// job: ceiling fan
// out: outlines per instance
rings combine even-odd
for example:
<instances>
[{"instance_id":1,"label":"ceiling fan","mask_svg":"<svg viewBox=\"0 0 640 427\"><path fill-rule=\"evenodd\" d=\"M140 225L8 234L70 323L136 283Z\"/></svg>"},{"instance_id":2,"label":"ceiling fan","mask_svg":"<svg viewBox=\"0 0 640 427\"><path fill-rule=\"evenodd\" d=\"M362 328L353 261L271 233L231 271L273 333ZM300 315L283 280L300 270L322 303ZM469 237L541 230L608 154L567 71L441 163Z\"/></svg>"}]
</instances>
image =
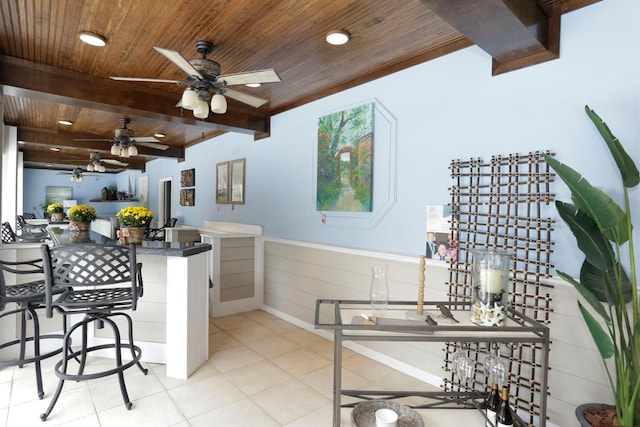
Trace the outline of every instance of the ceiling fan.
<instances>
[{"instance_id":1,"label":"ceiling fan","mask_svg":"<svg viewBox=\"0 0 640 427\"><path fill-rule=\"evenodd\" d=\"M135 132L126 126L131 122L130 118L125 117L120 119L120 123L122 123L124 127L115 129L115 137L110 139L75 139L75 141L112 141L111 154L126 158L138 155L138 151L135 145L139 145L161 150L167 150L170 146L162 144L159 144L157 139L154 137L135 137Z\"/></svg>"},{"instance_id":2,"label":"ceiling fan","mask_svg":"<svg viewBox=\"0 0 640 427\"><path fill-rule=\"evenodd\" d=\"M274 69L266 69L223 75L220 74L220 64L206 57L215 48L212 43L205 41L196 41L195 46L196 51L201 54L201 58L187 60L178 52L154 46L154 48L187 73L186 81L148 78L124 77L109 77L113 80L174 83L187 86L180 101L176 106L193 111L195 117L205 119L209 114L209 99L212 113L223 114L228 110L225 95L233 99L257 108L265 104L268 100L233 89L228 86L243 85L259 85L263 83L281 82L280 78Z\"/></svg>"},{"instance_id":3,"label":"ceiling fan","mask_svg":"<svg viewBox=\"0 0 640 427\"><path fill-rule=\"evenodd\" d=\"M86 175L94 175L92 174L86 174L81 168L77 167L71 171L65 172L60 172L56 174L59 175L71 175L71 179L70 177L71 182L78 182L80 183L84 181L83 177Z\"/></svg>"},{"instance_id":4,"label":"ceiling fan","mask_svg":"<svg viewBox=\"0 0 640 427\"><path fill-rule=\"evenodd\" d=\"M98 152L92 152L88 163L86 167L87 172L99 172L101 173L106 172L106 168L105 164L111 165L124 168L124 167L128 166L128 163L120 162L119 160L111 159L103 159ZM63 163L77 163L79 160L62 160Z\"/></svg>"}]
</instances>

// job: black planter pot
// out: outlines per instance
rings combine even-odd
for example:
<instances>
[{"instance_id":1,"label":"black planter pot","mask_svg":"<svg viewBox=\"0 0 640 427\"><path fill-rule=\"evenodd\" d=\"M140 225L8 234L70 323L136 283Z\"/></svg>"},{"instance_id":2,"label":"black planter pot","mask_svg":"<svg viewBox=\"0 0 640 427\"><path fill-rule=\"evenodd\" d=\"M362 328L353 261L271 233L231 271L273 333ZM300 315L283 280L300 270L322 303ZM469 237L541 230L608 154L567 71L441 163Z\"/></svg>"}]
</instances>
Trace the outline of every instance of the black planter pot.
<instances>
[{"instance_id":1,"label":"black planter pot","mask_svg":"<svg viewBox=\"0 0 640 427\"><path fill-rule=\"evenodd\" d=\"M594 408L602 409L605 405L601 403L585 403L576 407L575 413L581 427L593 427L584 417L585 413L590 409L596 407Z\"/></svg>"}]
</instances>

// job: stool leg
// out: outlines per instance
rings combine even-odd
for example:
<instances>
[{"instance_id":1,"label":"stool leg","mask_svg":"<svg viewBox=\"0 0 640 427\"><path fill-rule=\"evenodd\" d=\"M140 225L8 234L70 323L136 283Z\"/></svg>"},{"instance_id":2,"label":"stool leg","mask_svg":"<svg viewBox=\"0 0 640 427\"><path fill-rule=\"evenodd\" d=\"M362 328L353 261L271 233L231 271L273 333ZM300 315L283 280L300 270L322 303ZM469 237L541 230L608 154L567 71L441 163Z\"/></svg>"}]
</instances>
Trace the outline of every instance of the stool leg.
<instances>
[{"instance_id":1,"label":"stool leg","mask_svg":"<svg viewBox=\"0 0 640 427\"><path fill-rule=\"evenodd\" d=\"M34 308L28 307L27 309L31 317L33 324L34 331L33 334L34 348L34 352L37 388L39 399L43 399L44 395L42 377L41 361L40 356L40 337L39 320Z\"/></svg>"},{"instance_id":2,"label":"stool leg","mask_svg":"<svg viewBox=\"0 0 640 427\"><path fill-rule=\"evenodd\" d=\"M121 338L118 326L113 320L108 317L104 317L103 320L110 325L113 331L114 335L115 347L116 365L118 368L122 367L121 342ZM119 369L117 373L120 387L122 395L126 408L130 411L132 404L129 398L124 380L124 375L123 370Z\"/></svg>"},{"instance_id":3,"label":"stool leg","mask_svg":"<svg viewBox=\"0 0 640 427\"><path fill-rule=\"evenodd\" d=\"M128 336L132 358L134 361L137 357L135 353L133 335L133 329L132 320L130 316L124 313L118 313L125 317L127 321L128 327ZM140 370L146 376L149 370L142 366L138 360L136 364Z\"/></svg>"},{"instance_id":4,"label":"stool leg","mask_svg":"<svg viewBox=\"0 0 640 427\"><path fill-rule=\"evenodd\" d=\"M80 365L78 371L78 375L80 375L84 372L84 368L86 363L87 351L88 329L88 323L93 320L87 314L82 321L82 341L81 356Z\"/></svg>"},{"instance_id":5,"label":"stool leg","mask_svg":"<svg viewBox=\"0 0 640 427\"><path fill-rule=\"evenodd\" d=\"M27 307L22 307L20 319L21 321L20 341L19 360L23 361L25 358L26 334L26 327ZM19 368L23 368L24 364L18 364Z\"/></svg>"},{"instance_id":6,"label":"stool leg","mask_svg":"<svg viewBox=\"0 0 640 427\"><path fill-rule=\"evenodd\" d=\"M63 353L62 360L56 363L54 370L59 377L60 378L55 392L50 403L46 411L40 415L41 420L45 421L55 406L63 388L65 380L58 373L66 374L68 359L74 356L69 356L69 352L71 347L71 334L76 328L75 326L66 331L63 340Z\"/></svg>"}]
</instances>

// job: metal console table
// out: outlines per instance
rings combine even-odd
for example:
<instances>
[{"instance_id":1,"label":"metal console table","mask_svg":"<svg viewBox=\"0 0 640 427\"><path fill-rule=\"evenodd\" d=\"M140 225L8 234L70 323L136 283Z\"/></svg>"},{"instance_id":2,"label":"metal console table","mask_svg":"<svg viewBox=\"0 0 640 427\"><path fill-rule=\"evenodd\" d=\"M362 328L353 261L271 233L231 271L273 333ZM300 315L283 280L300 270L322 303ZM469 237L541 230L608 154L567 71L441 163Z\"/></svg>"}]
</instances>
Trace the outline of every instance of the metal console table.
<instances>
[{"instance_id":1,"label":"metal console table","mask_svg":"<svg viewBox=\"0 0 640 427\"><path fill-rule=\"evenodd\" d=\"M376 399L394 399L411 396L419 396L429 399L430 403L412 407L416 409L441 408L480 409L479 402L487 393L478 391L438 391L434 392L414 391L354 390L342 389L342 345L344 341L454 342L461 343L537 343L541 345L542 351L539 406L540 410L539 421L541 427L546 426L546 406L548 371L548 356L550 341L548 327L521 313L509 308L506 325L501 327L483 327L472 324L469 319L469 303L445 301L424 302L424 311L438 311L441 304L447 306L459 323L430 325L425 322L379 322L375 324L365 324L361 322L352 322L352 319L371 312L370 301L318 299L316 303L315 318L314 322L317 329L334 330L333 427L340 427L341 408L354 407L358 402L342 404L342 396L348 396L362 401ZM416 310L417 302L394 301L390 303L384 319L406 319L405 315L408 310Z\"/></svg>"}]
</instances>

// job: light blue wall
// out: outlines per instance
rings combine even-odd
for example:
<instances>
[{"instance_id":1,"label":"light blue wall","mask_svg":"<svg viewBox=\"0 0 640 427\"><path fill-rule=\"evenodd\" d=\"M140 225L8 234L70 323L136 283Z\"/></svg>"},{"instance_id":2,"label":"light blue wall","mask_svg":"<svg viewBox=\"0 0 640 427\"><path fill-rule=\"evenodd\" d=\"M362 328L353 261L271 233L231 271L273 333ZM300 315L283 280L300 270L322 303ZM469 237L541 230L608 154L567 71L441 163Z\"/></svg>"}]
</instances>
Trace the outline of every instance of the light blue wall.
<instances>
[{"instance_id":1,"label":"light blue wall","mask_svg":"<svg viewBox=\"0 0 640 427\"><path fill-rule=\"evenodd\" d=\"M98 215L114 215L120 208L131 204L131 202L113 203L103 203L89 202L93 199L101 199L101 189L112 184L117 185L119 191L128 192L130 178L133 192L135 192L140 171L125 171L118 174L98 174L85 176L82 183L70 182L70 175L62 175L57 172L38 169L24 169L24 193L23 212L35 212L38 217L42 217L41 204L45 202L46 186L67 186L72 187L73 198L77 200L79 204L89 204L94 206Z\"/></svg>"},{"instance_id":2,"label":"light blue wall","mask_svg":"<svg viewBox=\"0 0 640 427\"><path fill-rule=\"evenodd\" d=\"M560 59L495 77L491 77L491 58L479 48L471 47L283 113L272 118L270 138L255 142L250 136L227 134L187 149L185 162L164 159L149 162L150 207L155 210L158 205L158 179L172 176L174 210L185 224L200 226L205 219L263 225L266 236L420 256L424 251L426 205L449 203L448 187L453 184L448 169L451 159L488 158L495 154L524 153L548 149L557 153L557 158L588 174L591 182L613 192L618 186L613 164L599 136L583 111L584 104L589 104L606 120L632 156L640 164L640 28L640 2L633 0L607 0L563 16ZM321 115L373 99L384 106L397 120L397 172L394 183L397 191L395 206L374 226L349 225L321 222L321 214L315 210L313 186L317 120ZM246 161L246 205L215 205L215 163L245 157ZM554 263L569 272L577 273L578 265L573 238L562 223L557 222ZM196 168L196 207L179 207L180 170ZM558 182L554 187L559 199L568 200L566 188ZM634 204L638 206L638 190L632 194ZM640 224L640 210L636 210L635 222ZM557 218L551 206L548 215Z\"/></svg>"}]
</instances>

